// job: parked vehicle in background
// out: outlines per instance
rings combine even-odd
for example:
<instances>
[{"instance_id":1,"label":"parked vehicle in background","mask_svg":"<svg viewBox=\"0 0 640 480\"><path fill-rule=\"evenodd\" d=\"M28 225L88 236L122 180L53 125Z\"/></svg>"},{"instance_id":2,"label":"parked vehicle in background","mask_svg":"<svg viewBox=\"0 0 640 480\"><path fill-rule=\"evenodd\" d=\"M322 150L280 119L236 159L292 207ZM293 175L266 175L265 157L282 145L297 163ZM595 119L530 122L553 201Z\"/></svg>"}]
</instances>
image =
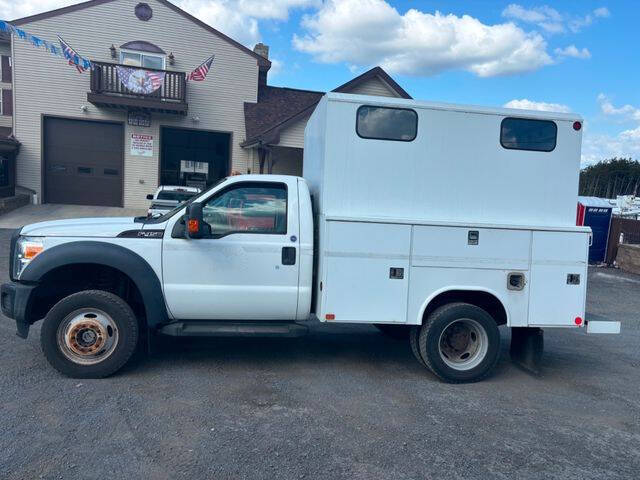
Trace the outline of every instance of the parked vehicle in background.
<instances>
[{"instance_id":1,"label":"parked vehicle in background","mask_svg":"<svg viewBox=\"0 0 640 480\"><path fill-rule=\"evenodd\" d=\"M542 327L583 329L588 333L619 333L619 322L595 321L585 316L587 260L591 229L575 225L580 157L582 119L574 114L475 107L330 93L320 101L305 126L304 177L270 175L238 175L229 177L156 219L125 218L53 221L25 226L12 238L11 283L1 285L1 306L5 315L16 320L18 334L26 338L31 324L44 317L40 343L50 364L65 374L76 377L102 377L114 373L130 359L140 336L298 335L306 332L308 321L373 324L390 333L404 333L418 362L447 382L477 381L491 373L500 353L499 325L512 329L511 355L520 363L532 367L542 351Z\"/></svg>"},{"instance_id":2,"label":"parked vehicle in background","mask_svg":"<svg viewBox=\"0 0 640 480\"><path fill-rule=\"evenodd\" d=\"M195 195L203 191L199 188L186 186L172 186L160 186L154 194L147 195L147 199L152 201L152 202L148 210L148 217L155 217L160 216L175 208L180 204L190 199Z\"/></svg>"}]
</instances>

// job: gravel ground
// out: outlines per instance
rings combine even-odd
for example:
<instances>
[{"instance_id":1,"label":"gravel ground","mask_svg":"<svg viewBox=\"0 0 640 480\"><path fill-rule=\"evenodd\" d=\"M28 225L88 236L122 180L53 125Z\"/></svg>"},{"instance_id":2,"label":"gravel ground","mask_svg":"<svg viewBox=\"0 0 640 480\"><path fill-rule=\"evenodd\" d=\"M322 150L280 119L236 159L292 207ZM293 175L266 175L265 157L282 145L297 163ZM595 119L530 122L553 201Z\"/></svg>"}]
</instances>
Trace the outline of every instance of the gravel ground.
<instances>
[{"instance_id":1,"label":"gravel ground","mask_svg":"<svg viewBox=\"0 0 640 480\"><path fill-rule=\"evenodd\" d=\"M476 385L446 385L418 366L405 342L393 341L367 326L320 326L301 339L268 339L169 340L154 357L138 359L112 378L100 380L74 380L63 377L47 365L39 346L39 324L33 328L27 341L16 337L14 323L0 318L0 479L253 478L364 479L488 478L637 479L640 461L640 278L609 269L593 269L589 276L588 310L623 321L622 336L589 336L577 331L547 330L541 377L534 377L515 367L508 359L509 332L504 327L502 355L494 376ZM0 279L7 279L8 229L0 232Z\"/></svg>"}]
</instances>

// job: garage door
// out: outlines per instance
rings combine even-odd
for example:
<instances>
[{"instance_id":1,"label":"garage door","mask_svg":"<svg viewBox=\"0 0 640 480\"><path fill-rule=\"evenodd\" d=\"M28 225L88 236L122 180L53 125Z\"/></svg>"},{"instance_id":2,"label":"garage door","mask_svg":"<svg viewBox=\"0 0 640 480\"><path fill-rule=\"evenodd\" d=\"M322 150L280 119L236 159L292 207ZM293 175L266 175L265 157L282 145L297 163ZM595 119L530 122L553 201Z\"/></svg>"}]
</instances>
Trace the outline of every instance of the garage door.
<instances>
[{"instance_id":1,"label":"garage door","mask_svg":"<svg viewBox=\"0 0 640 480\"><path fill-rule=\"evenodd\" d=\"M123 192L123 160L124 136L122 124L53 118L45 118L43 127L44 179L44 202L51 203L109 206L122 206Z\"/></svg>"}]
</instances>

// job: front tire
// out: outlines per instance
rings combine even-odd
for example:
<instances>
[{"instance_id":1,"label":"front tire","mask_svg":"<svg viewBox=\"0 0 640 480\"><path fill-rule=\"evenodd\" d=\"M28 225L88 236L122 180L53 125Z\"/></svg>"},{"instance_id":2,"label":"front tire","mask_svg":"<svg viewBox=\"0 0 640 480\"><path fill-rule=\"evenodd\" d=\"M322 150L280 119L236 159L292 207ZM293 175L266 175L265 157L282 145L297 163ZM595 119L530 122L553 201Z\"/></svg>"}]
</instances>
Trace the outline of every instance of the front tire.
<instances>
[{"instance_id":1,"label":"front tire","mask_svg":"<svg viewBox=\"0 0 640 480\"><path fill-rule=\"evenodd\" d=\"M500 334L495 320L484 310L474 305L463 303L453 303L440 307L430 314L421 328L418 345L420 354L429 369L444 381L451 383L459 383L479 381L489 375L497 362L500 350Z\"/></svg>"},{"instance_id":2,"label":"front tire","mask_svg":"<svg viewBox=\"0 0 640 480\"><path fill-rule=\"evenodd\" d=\"M53 367L64 375L74 378L103 378L116 372L130 359L136 348L139 332L137 319L130 306L119 297L109 292L98 290L86 290L68 296L59 301L49 312L45 318L41 331L41 347L46 358Z\"/></svg>"}]
</instances>

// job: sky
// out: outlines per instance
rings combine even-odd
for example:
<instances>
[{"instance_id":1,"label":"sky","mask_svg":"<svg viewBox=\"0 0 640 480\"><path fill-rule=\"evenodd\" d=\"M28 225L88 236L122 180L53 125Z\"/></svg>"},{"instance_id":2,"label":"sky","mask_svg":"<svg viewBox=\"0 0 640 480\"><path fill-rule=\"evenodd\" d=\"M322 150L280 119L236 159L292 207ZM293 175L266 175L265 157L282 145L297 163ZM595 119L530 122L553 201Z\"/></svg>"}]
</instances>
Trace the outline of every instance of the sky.
<instances>
[{"instance_id":1,"label":"sky","mask_svg":"<svg viewBox=\"0 0 640 480\"><path fill-rule=\"evenodd\" d=\"M614 156L640 159L640 29L640 4L637 0L563 1L546 2L478 0L471 1L385 0L172 0L180 7L249 47L260 41L270 46L271 67L268 84L323 91L330 90L374 66L380 65L416 99L481 105L576 112L584 117L582 164L586 166ZM72 0L0 0L0 12L9 20L79 2Z\"/></svg>"}]
</instances>

